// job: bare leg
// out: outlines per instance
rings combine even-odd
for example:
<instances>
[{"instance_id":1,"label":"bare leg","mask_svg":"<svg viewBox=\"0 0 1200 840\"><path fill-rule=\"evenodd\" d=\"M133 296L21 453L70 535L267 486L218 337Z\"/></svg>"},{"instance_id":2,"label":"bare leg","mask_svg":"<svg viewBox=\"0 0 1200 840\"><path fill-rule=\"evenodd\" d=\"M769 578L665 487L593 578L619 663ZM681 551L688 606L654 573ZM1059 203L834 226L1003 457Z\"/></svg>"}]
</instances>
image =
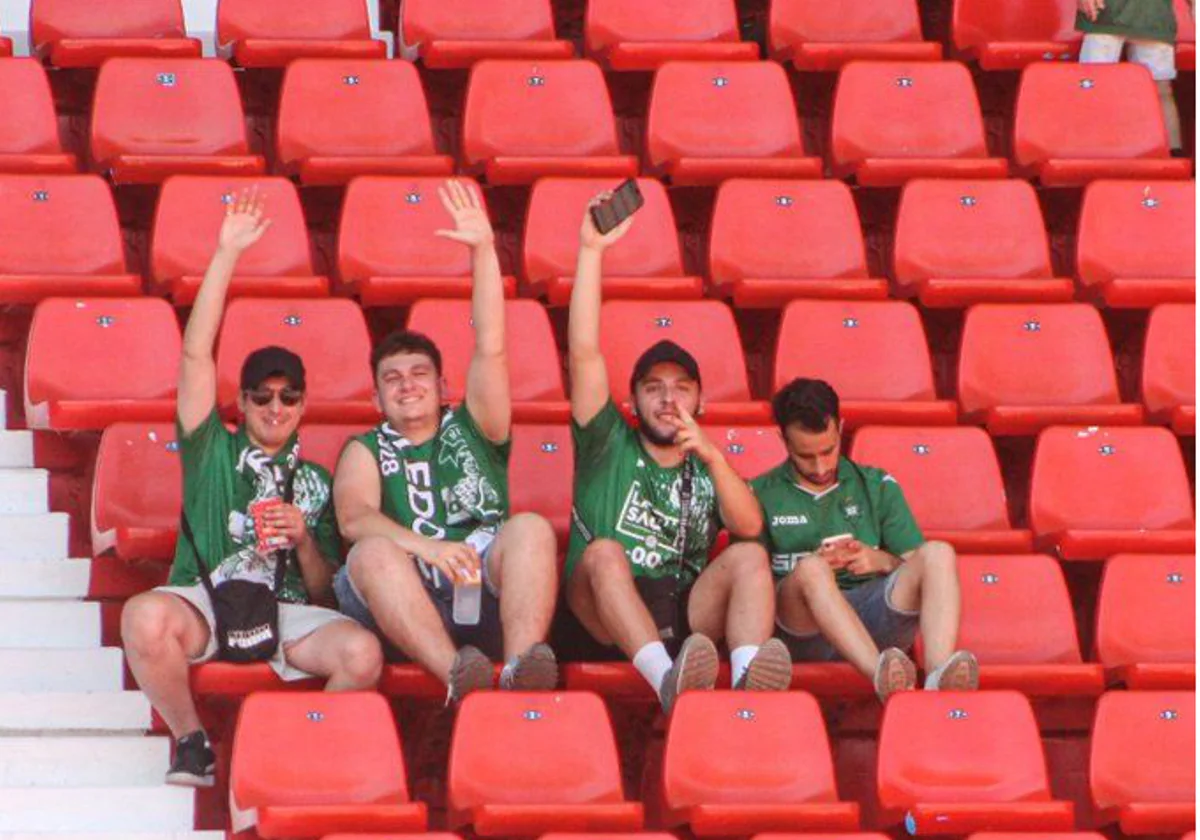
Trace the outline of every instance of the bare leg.
<instances>
[{"instance_id":1,"label":"bare leg","mask_svg":"<svg viewBox=\"0 0 1200 840\"><path fill-rule=\"evenodd\" d=\"M504 633L504 651L506 662L526 651L533 645L546 639L554 611L557 594L557 569L556 542L553 529L545 519L535 514L524 513L514 516L503 525L488 555L489 576L500 593L501 622Z\"/></svg>"},{"instance_id":2,"label":"bare leg","mask_svg":"<svg viewBox=\"0 0 1200 840\"><path fill-rule=\"evenodd\" d=\"M353 621L345 620L326 624L307 636L285 646L285 657L288 663L299 669L318 676L327 677L326 691L348 691L368 689L377 684L383 665L383 655L379 641L374 635Z\"/></svg>"},{"instance_id":3,"label":"bare leg","mask_svg":"<svg viewBox=\"0 0 1200 840\"><path fill-rule=\"evenodd\" d=\"M1170 149L1174 151L1181 150L1183 145L1180 117L1171 82L1170 80L1161 80L1156 82L1168 137Z\"/></svg>"},{"instance_id":4,"label":"bare leg","mask_svg":"<svg viewBox=\"0 0 1200 840\"><path fill-rule=\"evenodd\" d=\"M834 571L824 560L814 555L809 555L800 560L780 586L778 612L782 624L789 630L798 634L821 633L840 655L868 678L873 678L879 660L880 652L858 615L838 588Z\"/></svg>"},{"instance_id":5,"label":"bare leg","mask_svg":"<svg viewBox=\"0 0 1200 840\"><path fill-rule=\"evenodd\" d=\"M136 682L165 721L173 736L177 739L202 728L189 685L189 660L201 655L209 642L209 630L203 617L183 599L172 594L152 591L137 595L125 605L121 622L122 636L126 657Z\"/></svg>"},{"instance_id":6,"label":"bare leg","mask_svg":"<svg viewBox=\"0 0 1200 840\"><path fill-rule=\"evenodd\" d=\"M689 624L693 631L702 633L714 640L726 639L730 650L745 645L760 645L772 635L775 610L774 586L768 558L764 549L756 543L738 543L730 546L706 567L694 585L689 602Z\"/></svg>"},{"instance_id":7,"label":"bare leg","mask_svg":"<svg viewBox=\"0 0 1200 840\"><path fill-rule=\"evenodd\" d=\"M915 550L901 567L891 594L892 605L898 609L908 611L919 610L921 632L924 645L924 667L927 672L934 671L948 659L955 649L961 609L955 550L946 542L930 541Z\"/></svg>"},{"instance_id":8,"label":"bare leg","mask_svg":"<svg viewBox=\"0 0 1200 840\"><path fill-rule=\"evenodd\" d=\"M595 639L603 644L615 643L630 659L647 644L659 641L659 634L652 617L637 591L629 561L621 545L617 541L601 539L589 544L567 584L567 598L569 606L583 625Z\"/></svg>"}]
</instances>

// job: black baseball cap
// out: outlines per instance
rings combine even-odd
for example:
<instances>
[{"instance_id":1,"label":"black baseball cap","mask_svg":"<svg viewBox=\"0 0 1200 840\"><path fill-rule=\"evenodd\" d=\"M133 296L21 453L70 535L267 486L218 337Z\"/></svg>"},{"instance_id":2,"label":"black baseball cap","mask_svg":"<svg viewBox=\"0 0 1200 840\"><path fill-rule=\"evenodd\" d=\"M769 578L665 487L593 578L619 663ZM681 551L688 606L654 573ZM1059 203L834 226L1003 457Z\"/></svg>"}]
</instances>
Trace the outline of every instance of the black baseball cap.
<instances>
[{"instance_id":1,"label":"black baseball cap","mask_svg":"<svg viewBox=\"0 0 1200 840\"><path fill-rule=\"evenodd\" d=\"M679 365L691 379L695 380L698 386L702 383L697 361L690 353L678 344L672 341L664 339L647 349L638 359L634 366L630 382L630 389L631 393L636 389L636 385L647 375L653 366L660 363L673 363Z\"/></svg>"},{"instance_id":2,"label":"black baseball cap","mask_svg":"<svg viewBox=\"0 0 1200 840\"><path fill-rule=\"evenodd\" d=\"M241 370L240 386L242 391L250 391L256 389L266 380L275 376L282 376L288 379L292 387L300 392L305 390L305 370L301 358L291 351L278 346L267 346L255 350L246 357Z\"/></svg>"}]
</instances>

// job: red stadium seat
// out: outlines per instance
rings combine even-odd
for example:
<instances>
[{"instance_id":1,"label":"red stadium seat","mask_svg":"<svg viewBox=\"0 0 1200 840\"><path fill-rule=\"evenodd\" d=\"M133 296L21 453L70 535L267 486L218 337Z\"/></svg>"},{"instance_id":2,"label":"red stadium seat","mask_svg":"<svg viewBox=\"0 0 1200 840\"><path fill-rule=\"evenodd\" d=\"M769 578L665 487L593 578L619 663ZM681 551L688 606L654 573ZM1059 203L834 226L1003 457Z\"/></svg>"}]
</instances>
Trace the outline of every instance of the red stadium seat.
<instances>
[{"instance_id":1,"label":"red stadium seat","mask_svg":"<svg viewBox=\"0 0 1200 840\"><path fill-rule=\"evenodd\" d=\"M552 6L550 0L508 0L500 5L488 0L405 0L401 7L398 35L405 57L414 60L419 57L430 69L463 68L481 59L494 58L523 59L533 61L573 58L573 45L567 40L555 40Z\"/></svg>"},{"instance_id":2,"label":"red stadium seat","mask_svg":"<svg viewBox=\"0 0 1200 840\"><path fill-rule=\"evenodd\" d=\"M896 186L918 177L998 178L1007 176L1007 161L989 156L979 102L969 71L963 64L948 62L856 62L841 71L836 89L832 121L830 155L835 177L855 177L862 186Z\"/></svg>"},{"instance_id":3,"label":"red stadium seat","mask_svg":"<svg viewBox=\"0 0 1200 840\"><path fill-rule=\"evenodd\" d=\"M554 529L560 545L565 548L569 535L573 488L573 445L569 427L564 423L555 425L539 424L519 424L512 427L512 450L509 471L509 496L510 508L513 513L532 512L540 514L550 522Z\"/></svg>"},{"instance_id":4,"label":"red stadium seat","mask_svg":"<svg viewBox=\"0 0 1200 840\"><path fill-rule=\"evenodd\" d=\"M549 319L541 304L530 300L511 300L505 304L505 322L513 415L518 422L549 423L565 421L569 416L558 353ZM424 299L414 304L409 313L406 328L427 334L438 346L443 356L443 373L447 386L444 399L452 403L464 399L467 370L476 345L471 318L471 303L467 300Z\"/></svg>"},{"instance_id":5,"label":"red stadium seat","mask_svg":"<svg viewBox=\"0 0 1200 840\"><path fill-rule=\"evenodd\" d=\"M50 296L75 296L138 295L141 291L141 278L128 271L115 205L107 185L97 176L0 175L0 304L29 304Z\"/></svg>"},{"instance_id":6,"label":"red stadium seat","mask_svg":"<svg viewBox=\"0 0 1200 840\"><path fill-rule=\"evenodd\" d=\"M158 183L173 174L252 175L263 172L263 158L250 154L240 98L231 68L225 62L204 59L116 58L106 61L99 73L93 104L90 140L91 168L110 176L115 183Z\"/></svg>"},{"instance_id":7,"label":"red stadium seat","mask_svg":"<svg viewBox=\"0 0 1200 840\"><path fill-rule=\"evenodd\" d=\"M1196 640L1195 583L1196 561L1192 555L1141 555L1127 554L1111 557L1105 565L1097 608L1096 629L1096 654L1111 678L1133 689L1170 690L1195 690L1195 648Z\"/></svg>"},{"instance_id":8,"label":"red stadium seat","mask_svg":"<svg viewBox=\"0 0 1200 840\"><path fill-rule=\"evenodd\" d=\"M0 37L0 57L8 57L12 55L12 40L6 37Z\"/></svg>"},{"instance_id":9,"label":"red stadium seat","mask_svg":"<svg viewBox=\"0 0 1200 840\"><path fill-rule=\"evenodd\" d=\"M380 417L372 402L374 386L369 363L371 344L363 314L353 301L342 299L242 299L233 300L227 307L217 348L218 402L225 416L232 417L236 411L240 372L245 357L260 346L277 345L290 349L301 357L306 367L307 393L305 419L310 422L353 423L374 424Z\"/></svg>"},{"instance_id":10,"label":"red stadium seat","mask_svg":"<svg viewBox=\"0 0 1200 840\"><path fill-rule=\"evenodd\" d=\"M1187 5L1186 0L1174 0L1174 7L1177 24L1176 63L1178 70L1194 72L1196 68L1195 59L1195 21L1191 8Z\"/></svg>"},{"instance_id":11,"label":"red stadium seat","mask_svg":"<svg viewBox=\"0 0 1200 840\"><path fill-rule=\"evenodd\" d=\"M478 836L531 836L553 831L632 831L642 829L642 804L624 801L618 752L609 717L601 698L587 693L542 693L478 692L465 698L459 711L450 752L447 796L448 828L455 829L471 824Z\"/></svg>"},{"instance_id":12,"label":"red stadium seat","mask_svg":"<svg viewBox=\"0 0 1200 840\"><path fill-rule=\"evenodd\" d=\"M989 436L981 429L966 427L896 427L868 426L857 430L849 454L854 461L885 469L897 480L926 538L951 542L960 553L1022 553L1032 551L1032 532L1012 529L1004 486L996 453Z\"/></svg>"},{"instance_id":13,"label":"red stadium seat","mask_svg":"<svg viewBox=\"0 0 1200 840\"><path fill-rule=\"evenodd\" d=\"M1196 790L1195 716L1196 700L1194 692L1109 692L1098 703L1093 731L1089 778L1092 797L1102 823L1117 821L1124 835L1155 835L1178 834L1194 829Z\"/></svg>"},{"instance_id":14,"label":"red stadium seat","mask_svg":"<svg viewBox=\"0 0 1200 840\"><path fill-rule=\"evenodd\" d=\"M958 367L958 396L964 421L984 424L993 435L1029 435L1049 425L1138 425L1144 420L1142 405L1120 403L1113 357L1104 325L1095 307L1081 303L1051 304L980 304L968 310L964 324Z\"/></svg>"},{"instance_id":15,"label":"red stadium seat","mask_svg":"<svg viewBox=\"0 0 1200 840\"><path fill-rule=\"evenodd\" d=\"M907 302L793 301L784 310L777 345L772 388L777 391L797 376L826 379L840 394L842 415L850 427L872 423L926 425L954 424L958 410L953 401L936 399L930 356L923 326L916 308Z\"/></svg>"},{"instance_id":16,"label":"red stadium seat","mask_svg":"<svg viewBox=\"0 0 1200 840\"><path fill-rule=\"evenodd\" d=\"M936 61L942 57L941 44L923 40L916 0L886 0L866 6L852 0L772 0L770 8L769 41L771 58L780 61L791 61L799 71L838 71L847 62L855 60Z\"/></svg>"},{"instance_id":17,"label":"red stadium seat","mask_svg":"<svg viewBox=\"0 0 1200 840\"><path fill-rule=\"evenodd\" d=\"M745 692L692 692L681 696L670 720L663 760L664 824L670 828L686 824L697 837L748 835L759 831L792 830L853 831L858 828L858 803L838 801L832 756L820 707L810 693L749 693Z\"/></svg>"},{"instance_id":18,"label":"red stadium seat","mask_svg":"<svg viewBox=\"0 0 1200 840\"><path fill-rule=\"evenodd\" d=\"M1195 304L1163 304L1152 311L1148 322L1141 377L1141 395L1151 421L1169 424L1176 433L1182 436L1195 436L1195 361L1196 357L1195 334L1196 313Z\"/></svg>"},{"instance_id":19,"label":"red stadium seat","mask_svg":"<svg viewBox=\"0 0 1200 840\"><path fill-rule=\"evenodd\" d=\"M173 418L181 349L180 329L173 310L165 300L149 298L74 299L53 297L38 304L30 327L24 373L25 420L30 428L63 430L98 429L122 420L167 422Z\"/></svg>"},{"instance_id":20,"label":"red stadium seat","mask_svg":"<svg viewBox=\"0 0 1200 840\"><path fill-rule=\"evenodd\" d=\"M734 178L721 184L718 190L709 239L709 266L714 289L739 308L779 306L794 298L884 299L887 295L887 280L869 278L864 241L851 191L844 183L832 180L802 181L780 181ZM797 242L805 242L805 248L795 247Z\"/></svg>"},{"instance_id":21,"label":"red stadium seat","mask_svg":"<svg viewBox=\"0 0 1200 840\"><path fill-rule=\"evenodd\" d=\"M879 739L877 787L883 825L893 825L903 817L909 834L960 835L983 829L1002 831L1068 831L1074 828L1074 803L1053 800L1037 724L1028 700L1016 691L981 692L902 692L892 696L886 704Z\"/></svg>"},{"instance_id":22,"label":"red stadium seat","mask_svg":"<svg viewBox=\"0 0 1200 840\"><path fill-rule=\"evenodd\" d=\"M491 184L525 184L547 176L630 177L637 173L637 159L621 154L609 94L599 67L590 61L546 61L542 62L489 60L478 63L472 68L467 90L462 133L462 165L468 173L482 173Z\"/></svg>"},{"instance_id":23,"label":"red stadium seat","mask_svg":"<svg viewBox=\"0 0 1200 840\"><path fill-rule=\"evenodd\" d=\"M178 306L192 304L214 249L227 207L243 189L256 187L272 223L260 241L240 257L229 291L230 296L267 297L299 297L322 296L328 294L329 278L314 275L304 216L295 187L284 178L228 178L180 175L167 180L162 187L155 214L150 259L150 276L156 292L168 294Z\"/></svg>"},{"instance_id":24,"label":"red stadium seat","mask_svg":"<svg viewBox=\"0 0 1200 840\"><path fill-rule=\"evenodd\" d=\"M111 551L124 561L146 560L167 561L173 559L182 501L182 476L174 423L133 423L119 422L104 430L96 457L91 512L92 554L99 555Z\"/></svg>"},{"instance_id":25,"label":"red stadium seat","mask_svg":"<svg viewBox=\"0 0 1200 840\"><path fill-rule=\"evenodd\" d=\"M674 216L663 184L653 179L641 178L637 182L646 202L629 233L605 252L603 290L605 299L628 298L642 299L699 298L703 293L702 277L685 275ZM579 247L579 226L589 200L601 191L617 186L611 180L546 178L539 181L532 189L524 237L524 277L530 294L547 297L552 306L566 305L570 298Z\"/></svg>"},{"instance_id":26,"label":"red stadium seat","mask_svg":"<svg viewBox=\"0 0 1200 840\"><path fill-rule=\"evenodd\" d=\"M121 56L145 56L187 58L201 57L201 42L197 39L187 37L181 0L135 0L114 6L82 0L35 0L31 5L30 34L33 53L56 67L97 67L109 58Z\"/></svg>"},{"instance_id":27,"label":"red stadium seat","mask_svg":"<svg viewBox=\"0 0 1200 840\"><path fill-rule=\"evenodd\" d=\"M452 158L436 153L424 93L415 67L404 61L297 59L287 67L281 92L276 143L278 164L284 174L295 175L306 185L337 185L363 174L424 175L449 175L453 170Z\"/></svg>"},{"instance_id":28,"label":"red stadium seat","mask_svg":"<svg viewBox=\"0 0 1200 840\"><path fill-rule=\"evenodd\" d=\"M0 61L0 99L4 104L4 119L0 121L0 173L25 172L71 173L76 171L75 156L63 152L51 91L44 69L33 59L15 58Z\"/></svg>"},{"instance_id":29,"label":"red stadium seat","mask_svg":"<svg viewBox=\"0 0 1200 840\"><path fill-rule=\"evenodd\" d=\"M743 479L750 480L778 466L788 455L777 427L769 426L713 425L706 422L702 425L704 432L722 452L728 462Z\"/></svg>"},{"instance_id":30,"label":"red stadium seat","mask_svg":"<svg viewBox=\"0 0 1200 840\"><path fill-rule=\"evenodd\" d=\"M918 298L925 307L954 307L989 301L1071 301L1075 295L1073 280L1054 276L1045 225L1034 188L1021 180L965 181L920 179L909 182L902 191L896 226L893 253L894 274L900 293Z\"/></svg>"},{"instance_id":31,"label":"red stadium seat","mask_svg":"<svg viewBox=\"0 0 1200 840\"><path fill-rule=\"evenodd\" d=\"M601 348L606 360L610 389L617 404L630 401L630 377L637 358L649 347L663 339L669 339L688 349L697 360L703 384L704 420L709 423L749 423L769 421L768 406L752 401L740 340L731 310L721 302L705 300L660 302L614 301L604 303L601 310Z\"/></svg>"},{"instance_id":32,"label":"red stadium seat","mask_svg":"<svg viewBox=\"0 0 1200 840\"><path fill-rule=\"evenodd\" d=\"M373 40L366 5L358 0L328 0L315 4L297 4L282 0L219 0L217 11L217 42L219 51L230 55L237 64L244 67L281 67L298 58L382 59L387 57L387 44L381 40Z\"/></svg>"},{"instance_id":33,"label":"red stadium seat","mask_svg":"<svg viewBox=\"0 0 1200 840\"><path fill-rule=\"evenodd\" d=\"M426 828L426 804L410 800L399 732L386 698L373 692L334 693L322 692L263 692L247 697L241 708L234 737L230 775L230 804L234 832L254 826L258 838L315 837L340 831L421 832ZM354 756L353 761L329 760L336 755Z\"/></svg>"},{"instance_id":34,"label":"red stadium seat","mask_svg":"<svg viewBox=\"0 0 1200 840\"><path fill-rule=\"evenodd\" d=\"M1013 156L1022 177L1038 178L1043 186L1079 186L1100 178L1151 179L1155 178L1186 179L1191 175L1191 161L1170 158L1161 107L1153 80L1144 68L1127 63L1103 65L1034 63L1023 71L1015 110Z\"/></svg>"},{"instance_id":35,"label":"red stadium seat","mask_svg":"<svg viewBox=\"0 0 1200 840\"><path fill-rule=\"evenodd\" d=\"M632 0L591 0L587 6L584 35L586 54L608 69L619 71L653 71L665 62L674 60L715 61L758 60L757 44L740 41L737 12L734 0L663 0L650 4Z\"/></svg>"},{"instance_id":36,"label":"red stadium seat","mask_svg":"<svg viewBox=\"0 0 1200 840\"><path fill-rule=\"evenodd\" d=\"M332 475L336 470L336 466L345 445L350 438L367 431L365 425L332 425L314 424L303 426L300 430L299 436L302 458L326 468Z\"/></svg>"},{"instance_id":37,"label":"red stadium seat","mask_svg":"<svg viewBox=\"0 0 1200 840\"><path fill-rule=\"evenodd\" d=\"M1054 427L1041 432L1035 453L1030 488L1029 520L1038 550L1056 550L1064 560L1094 560L1125 552L1176 553L1195 550L1195 521L1186 473L1177 440L1169 430L1158 428L1090 428Z\"/></svg>"},{"instance_id":38,"label":"red stadium seat","mask_svg":"<svg viewBox=\"0 0 1200 840\"><path fill-rule=\"evenodd\" d=\"M1166 302L1194 302L1196 289L1195 208L1195 185L1193 181L1177 182L1095 181L1085 190L1078 231L1076 260L1080 282L1085 290L1111 307L1146 307Z\"/></svg>"},{"instance_id":39,"label":"red stadium seat","mask_svg":"<svg viewBox=\"0 0 1200 840\"><path fill-rule=\"evenodd\" d=\"M1031 62L1060 60L1073 61L1077 58L1082 35L1073 28L1077 6L1075 0L1010 0L1001 4L987 0L955 0L951 25L953 45L967 58L977 60L984 70L1019 70Z\"/></svg>"},{"instance_id":40,"label":"red stadium seat","mask_svg":"<svg viewBox=\"0 0 1200 840\"><path fill-rule=\"evenodd\" d=\"M784 68L772 62L669 62L658 70L653 83L646 130L647 173L670 178L675 185L704 185L735 177L820 178L821 160L805 156L800 122Z\"/></svg>"}]
</instances>

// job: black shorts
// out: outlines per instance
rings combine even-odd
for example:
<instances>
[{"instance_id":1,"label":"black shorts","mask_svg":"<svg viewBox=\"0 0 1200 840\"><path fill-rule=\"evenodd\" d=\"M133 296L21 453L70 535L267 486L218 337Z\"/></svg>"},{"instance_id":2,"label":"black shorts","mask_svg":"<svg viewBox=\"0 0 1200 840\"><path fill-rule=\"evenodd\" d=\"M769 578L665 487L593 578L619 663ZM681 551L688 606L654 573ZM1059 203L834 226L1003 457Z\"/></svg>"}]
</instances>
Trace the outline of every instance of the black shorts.
<instances>
[{"instance_id":1,"label":"black shorts","mask_svg":"<svg viewBox=\"0 0 1200 840\"><path fill-rule=\"evenodd\" d=\"M693 583L680 586L674 578L658 579L635 577L635 587L658 627L660 637L671 656L675 656L683 641L691 632L688 620L688 607ZM621 661L626 657L614 644L602 644L594 638L577 618L563 599L559 606L552 634L554 648L563 654L563 658L570 661Z\"/></svg>"}]
</instances>

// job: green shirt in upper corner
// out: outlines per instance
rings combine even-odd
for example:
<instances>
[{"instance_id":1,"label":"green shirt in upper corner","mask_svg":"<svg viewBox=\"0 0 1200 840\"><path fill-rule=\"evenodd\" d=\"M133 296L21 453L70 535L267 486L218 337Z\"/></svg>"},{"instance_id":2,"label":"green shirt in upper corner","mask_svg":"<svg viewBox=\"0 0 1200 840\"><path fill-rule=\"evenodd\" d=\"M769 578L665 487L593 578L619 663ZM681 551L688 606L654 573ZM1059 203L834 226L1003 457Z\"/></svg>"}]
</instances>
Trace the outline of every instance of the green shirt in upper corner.
<instances>
[{"instance_id":1,"label":"green shirt in upper corner","mask_svg":"<svg viewBox=\"0 0 1200 840\"><path fill-rule=\"evenodd\" d=\"M1177 37L1177 23L1172 0L1106 0L1105 5L1093 22L1081 12L1076 13L1075 28L1086 34L1109 34L1137 40L1155 41L1174 44Z\"/></svg>"}]
</instances>

